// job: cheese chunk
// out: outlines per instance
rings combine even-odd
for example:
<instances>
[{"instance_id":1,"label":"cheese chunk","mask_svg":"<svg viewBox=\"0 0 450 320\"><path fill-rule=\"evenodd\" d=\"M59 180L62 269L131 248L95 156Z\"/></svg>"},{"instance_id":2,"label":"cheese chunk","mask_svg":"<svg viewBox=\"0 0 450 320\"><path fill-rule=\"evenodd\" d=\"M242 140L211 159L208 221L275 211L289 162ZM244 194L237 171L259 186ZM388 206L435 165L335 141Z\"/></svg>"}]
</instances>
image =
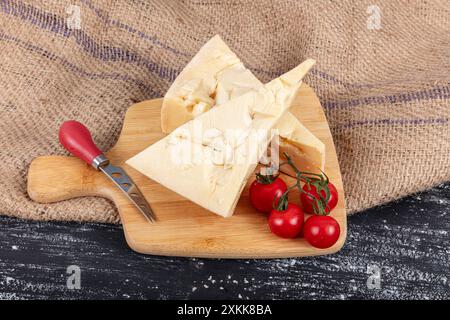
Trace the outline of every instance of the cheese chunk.
<instances>
[{"instance_id":1,"label":"cheese chunk","mask_svg":"<svg viewBox=\"0 0 450 320\"><path fill-rule=\"evenodd\" d=\"M184 123L192 119L199 114L198 109L206 111L217 104L216 101L224 102L250 91L261 89L263 85L243 64L239 59L222 40L217 34L205 44L177 77L165 95L161 111L161 124L163 133L169 133Z\"/></svg>"},{"instance_id":2,"label":"cheese chunk","mask_svg":"<svg viewBox=\"0 0 450 320\"><path fill-rule=\"evenodd\" d=\"M306 128L295 116L290 113L286 113L277 125L280 137L279 144L280 161L286 160L283 153L287 153L291 158L296 167L301 171L307 172L320 173L320 170L324 171L325 163L325 145ZM292 176L296 176L294 171L290 166L286 165L280 168L280 171Z\"/></svg>"},{"instance_id":3,"label":"cheese chunk","mask_svg":"<svg viewBox=\"0 0 450 320\"><path fill-rule=\"evenodd\" d=\"M159 183L201 206L223 217L228 217L232 215L244 187L257 165L259 159L267 147L272 136L271 130L282 117L290 106L300 86L300 81L313 65L312 61L308 60L291 71L256 90L252 90L213 108L181 126L170 134L127 161L127 164Z\"/></svg>"},{"instance_id":4,"label":"cheese chunk","mask_svg":"<svg viewBox=\"0 0 450 320\"><path fill-rule=\"evenodd\" d=\"M224 103L247 92L260 89L263 85L243 64L217 34L204 45L193 59L184 69L171 86L164 98L161 113L162 132L169 133L181 125L216 106ZM274 128L279 129L280 139L279 151L281 156L286 152L291 156L295 165L303 171L317 172L324 169L325 159L325 145L316 137L290 113L286 114ZM294 174L290 166L282 166L281 171L288 174Z\"/></svg>"}]
</instances>

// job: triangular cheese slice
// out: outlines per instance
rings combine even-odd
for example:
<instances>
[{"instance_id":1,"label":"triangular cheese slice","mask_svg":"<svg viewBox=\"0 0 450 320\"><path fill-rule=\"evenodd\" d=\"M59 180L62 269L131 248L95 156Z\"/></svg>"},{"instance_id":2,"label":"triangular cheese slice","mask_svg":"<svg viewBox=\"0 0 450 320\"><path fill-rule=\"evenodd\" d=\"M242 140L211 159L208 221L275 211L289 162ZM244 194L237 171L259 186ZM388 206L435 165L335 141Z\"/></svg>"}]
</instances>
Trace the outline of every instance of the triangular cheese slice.
<instances>
[{"instance_id":1,"label":"triangular cheese slice","mask_svg":"<svg viewBox=\"0 0 450 320\"><path fill-rule=\"evenodd\" d=\"M232 215L243 189L272 137L271 130L285 113L290 106L300 86L300 81L315 63L309 60L289 72L257 90L253 90L214 108L181 126L170 134L127 161L127 164L159 183L201 206L223 217L228 217Z\"/></svg>"},{"instance_id":2,"label":"triangular cheese slice","mask_svg":"<svg viewBox=\"0 0 450 320\"><path fill-rule=\"evenodd\" d=\"M217 34L206 43L176 79L164 97L161 113L162 132L169 133L184 123L207 111L216 106L224 103L247 92L260 89L263 85L243 64ZM294 116L288 112L279 122L275 128L279 130L280 138L279 151L282 159L284 152L289 154L296 165L301 171L316 172L324 169L325 161L325 145L317 138ZM281 171L291 175L295 175L290 166L282 166Z\"/></svg>"},{"instance_id":3,"label":"triangular cheese slice","mask_svg":"<svg viewBox=\"0 0 450 320\"><path fill-rule=\"evenodd\" d=\"M301 171L306 172L320 173L320 171L324 171L325 165L325 145L292 114L288 111L276 125L279 135L279 154L281 162L285 160L284 154L287 153L291 158L296 167ZM286 165L279 168L282 172L295 177L295 172L290 166Z\"/></svg>"}]
</instances>

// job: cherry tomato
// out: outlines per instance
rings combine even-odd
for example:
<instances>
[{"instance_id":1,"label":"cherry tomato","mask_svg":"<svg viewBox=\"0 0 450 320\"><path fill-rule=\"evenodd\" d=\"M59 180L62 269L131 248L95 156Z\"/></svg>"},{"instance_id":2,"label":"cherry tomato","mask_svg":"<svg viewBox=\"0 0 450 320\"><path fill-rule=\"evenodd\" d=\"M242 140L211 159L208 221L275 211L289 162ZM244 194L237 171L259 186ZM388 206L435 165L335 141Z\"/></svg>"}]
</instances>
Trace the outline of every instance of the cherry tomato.
<instances>
[{"instance_id":1,"label":"cherry tomato","mask_svg":"<svg viewBox=\"0 0 450 320\"><path fill-rule=\"evenodd\" d=\"M318 210L316 200L320 202L320 197L314 185L309 185L305 184L302 189L309 194L302 192L300 196L301 201L303 209L306 213L314 214L314 206ZM330 182L329 183L330 197L328 201L327 205L325 209L325 213L328 213L336 207L338 200L338 194L335 186ZM321 190L322 197L326 197L325 191Z\"/></svg>"},{"instance_id":2,"label":"cherry tomato","mask_svg":"<svg viewBox=\"0 0 450 320\"><path fill-rule=\"evenodd\" d=\"M295 238L301 233L303 225L304 219L304 213L300 207L292 203L288 203L286 210L280 211L273 209L269 216L268 223L271 230L274 234L280 237L285 238Z\"/></svg>"},{"instance_id":3,"label":"cherry tomato","mask_svg":"<svg viewBox=\"0 0 450 320\"><path fill-rule=\"evenodd\" d=\"M270 183L263 183L256 180L251 184L250 189L250 199L252 204L254 208L261 212L268 213L273 209L273 205L277 205L279 199L287 189L286 183L280 178L276 178ZM274 200L276 196L276 201Z\"/></svg>"},{"instance_id":4,"label":"cherry tomato","mask_svg":"<svg viewBox=\"0 0 450 320\"><path fill-rule=\"evenodd\" d=\"M338 222L333 218L329 216L325 216L313 215L306 220L303 231L305 239L313 246L317 248L323 249L328 248L335 244L339 238L340 232L340 228Z\"/></svg>"}]
</instances>

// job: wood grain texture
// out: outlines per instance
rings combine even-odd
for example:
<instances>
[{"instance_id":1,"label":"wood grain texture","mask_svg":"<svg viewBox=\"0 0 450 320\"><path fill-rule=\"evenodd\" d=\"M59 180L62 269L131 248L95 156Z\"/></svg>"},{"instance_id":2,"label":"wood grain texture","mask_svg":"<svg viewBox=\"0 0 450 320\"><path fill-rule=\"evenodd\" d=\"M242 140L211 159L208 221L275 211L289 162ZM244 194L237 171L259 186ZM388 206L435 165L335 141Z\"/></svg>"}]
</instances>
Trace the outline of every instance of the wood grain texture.
<instances>
[{"instance_id":1,"label":"wood grain texture","mask_svg":"<svg viewBox=\"0 0 450 320\"><path fill-rule=\"evenodd\" d=\"M339 221L341 229L341 237L333 247L321 250L313 248L303 239L287 240L278 238L269 232L265 216L258 213L251 207L248 197L248 187L244 190L233 217L226 219L217 216L156 183L125 164L125 161L164 136L160 129L160 113L161 99L145 101L131 106L126 115L122 132L117 143L107 154L113 164L122 166L137 184L156 213L159 222L150 225L121 192L105 177L77 159L68 157L50 156L37 158L31 163L28 180L28 193L33 200L46 203L84 196L101 196L112 200L118 208L127 242L132 249L141 253L175 256L235 258L260 258L293 257L327 254L336 252L343 246L346 235L346 216L344 194L340 172L332 137L320 103L312 89L303 85L291 110L314 134L326 144L327 151L326 162L326 172L337 188L340 196L339 203L331 215ZM298 202L298 194L294 194L290 197L294 202ZM293 182L292 178L284 176L288 184Z\"/></svg>"}]
</instances>

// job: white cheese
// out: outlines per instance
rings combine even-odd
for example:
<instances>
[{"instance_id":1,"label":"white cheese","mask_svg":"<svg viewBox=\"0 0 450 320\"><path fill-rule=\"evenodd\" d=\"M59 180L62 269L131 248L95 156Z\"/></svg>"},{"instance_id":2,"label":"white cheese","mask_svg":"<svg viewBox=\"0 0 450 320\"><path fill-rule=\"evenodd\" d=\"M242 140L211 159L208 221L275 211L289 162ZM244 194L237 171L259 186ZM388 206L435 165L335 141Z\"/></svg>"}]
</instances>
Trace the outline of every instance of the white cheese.
<instances>
[{"instance_id":1,"label":"white cheese","mask_svg":"<svg viewBox=\"0 0 450 320\"><path fill-rule=\"evenodd\" d=\"M193 59L184 69L176 79L165 96L161 112L161 122L163 132L168 133L190 120L209 110L214 107L253 90L259 90L263 85L243 64L217 34L204 45ZM286 152L292 157L294 163L300 170L316 172L324 169L325 159L325 145L316 137L292 114L288 113L279 121L275 128L279 130L280 138L279 152L281 156ZM281 171L288 174L293 174L292 168L283 165ZM245 114L246 121L251 122L250 114ZM290 81L288 78L283 81Z\"/></svg>"},{"instance_id":2,"label":"white cheese","mask_svg":"<svg viewBox=\"0 0 450 320\"><path fill-rule=\"evenodd\" d=\"M186 123L170 134L127 161L127 164L166 187L216 214L227 217L233 214L241 193L272 137L271 130L290 106L300 86L300 81L313 65L313 61L308 60L286 74L272 81L266 86L246 93L215 107L211 110ZM252 120L248 121L249 116Z\"/></svg>"},{"instance_id":3,"label":"white cheese","mask_svg":"<svg viewBox=\"0 0 450 320\"><path fill-rule=\"evenodd\" d=\"M163 132L168 133L198 115L200 110L208 110L217 104L216 101L224 102L252 90L258 89L264 87L251 72L245 68L243 64L239 59L222 40L217 34L205 44L177 77L165 95L161 111L161 124Z\"/></svg>"}]
</instances>

